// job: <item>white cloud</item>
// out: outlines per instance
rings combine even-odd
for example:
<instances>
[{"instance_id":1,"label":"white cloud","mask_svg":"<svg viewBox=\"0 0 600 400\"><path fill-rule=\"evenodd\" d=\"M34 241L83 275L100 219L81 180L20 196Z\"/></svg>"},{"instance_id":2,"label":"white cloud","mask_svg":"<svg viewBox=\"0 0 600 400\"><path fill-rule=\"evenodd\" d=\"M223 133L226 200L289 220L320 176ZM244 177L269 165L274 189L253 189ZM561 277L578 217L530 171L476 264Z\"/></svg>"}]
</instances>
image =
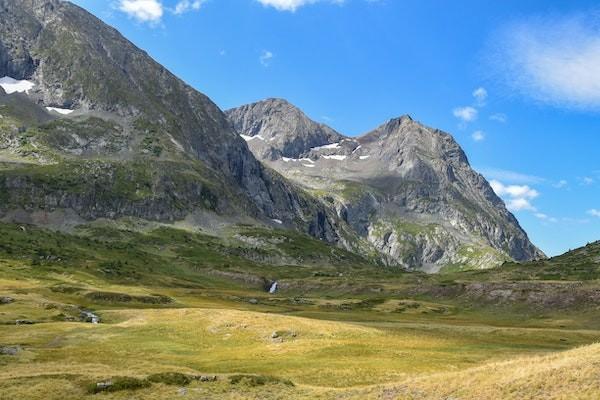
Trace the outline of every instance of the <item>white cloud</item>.
<instances>
[{"instance_id":1,"label":"white cloud","mask_svg":"<svg viewBox=\"0 0 600 400\"><path fill-rule=\"evenodd\" d=\"M587 211L588 214L594 217L596 217L600 218L600 210L596 209L592 209Z\"/></svg>"},{"instance_id":2,"label":"white cloud","mask_svg":"<svg viewBox=\"0 0 600 400\"><path fill-rule=\"evenodd\" d=\"M494 46L490 60L490 66L509 87L537 101L568 108L600 110L600 24L600 14L595 12L585 14L554 17L542 16L510 24L493 39Z\"/></svg>"},{"instance_id":3,"label":"white cloud","mask_svg":"<svg viewBox=\"0 0 600 400\"><path fill-rule=\"evenodd\" d=\"M176 5L174 11L173 9L173 13L177 15L182 14L189 11L195 10L199 10L204 0L193 0L195 1L187 0L180 0Z\"/></svg>"},{"instance_id":4,"label":"white cloud","mask_svg":"<svg viewBox=\"0 0 600 400\"><path fill-rule=\"evenodd\" d=\"M508 119L509 118L505 115L507 114L499 113L495 113L489 117L490 120L502 123L506 123Z\"/></svg>"},{"instance_id":5,"label":"white cloud","mask_svg":"<svg viewBox=\"0 0 600 400\"><path fill-rule=\"evenodd\" d=\"M497 195L505 199L507 208L511 211L517 211L526 210L536 212L538 211L531 203L531 201L539 196L539 192L527 185L506 185L496 180L491 180L490 185Z\"/></svg>"},{"instance_id":6,"label":"white cloud","mask_svg":"<svg viewBox=\"0 0 600 400\"><path fill-rule=\"evenodd\" d=\"M288 11L295 12L299 8L303 6L316 3L324 0L256 0L260 3L265 6L269 6L274 8L280 11ZM342 4L345 0L327 0L332 3Z\"/></svg>"},{"instance_id":7,"label":"white cloud","mask_svg":"<svg viewBox=\"0 0 600 400\"><path fill-rule=\"evenodd\" d=\"M272 59L273 59L274 55L271 51L263 50L259 58L260 63L264 66L267 67L269 66Z\"/></svg>"},{"instance_id":8,"label":"white cloud","mask_svg":"<svg viewBox=\"0 0 600 400\"><path fill-rule=\"evenodd\" d=\"M532 205L528 199L520 198L516 198L518 199L510 199L506 202L506 206L508 210L512 212L516 212L525 210L530 211L537 211L537 209Z\"/></svg>"},{"instance_id":9,"label":"white cloud","mask_svg":"<svg viewBox=\"0 0 600 400\"><path fill-rule=\"evenodd\" d=\"M454 109L453 111L453 115L464 123L473 121L477 118L478 112L475 108L468 106L464 107L459 107Z\"/></svg>"},{"instance_id":10,"label":"white cloud","mask_svg":"<svg viewBox=\"0 0 600 400\"><path fill-rule=\"evenodd\" d=\"M120 0L118 8L129 16L139 21L143 22L158 23L161 19L164 13L163 6L161 2L157 0Z\"/></svg>"},{"instance_id":11,"label":"white cloud","mask_svg":"<svg viewBox=\"0 0 600 400\"><path fill-rule=\"evenodd\" d=\"M477 131L475 131L472 135L472 139L477 142L483 141L485 138L485 134L483 131L479 130Z\"/></svg>"},{"instance_id":12,"label":"white cloud","mask_svg":"<svg viewBox=\"0 0 600 400\"><path fill-rule=\"evenodd\" d=\"M485 105L486 100L488 96L488 93L486 89L482 87L478 87L480 88L475 89L472 94L475 99L476 103L480 107Z\"/></svg>"},{"instance_id":13,"label":"white cloud","mask_svg":"<svg viewBox=\"0 0 600 400\"><path fill-rule=\"evenodd\" d=\"M496 180L491 180L490 184L498 196L509 196L513 198L524 198L533 199L539 196L539 192L538 192L527 185L506 185Z\"/></svg>"},{"instance_id":14,"label":"white cloud","mask_svg":"<svg viewBox=\"0 0 600 400\"><path fill-rule=\"evenodd\" d=\"M583 177L578 179L581 185L585 186L589 186L595 183L595 181L593 178L589 177Z\"/></svg>"}]
</instances>

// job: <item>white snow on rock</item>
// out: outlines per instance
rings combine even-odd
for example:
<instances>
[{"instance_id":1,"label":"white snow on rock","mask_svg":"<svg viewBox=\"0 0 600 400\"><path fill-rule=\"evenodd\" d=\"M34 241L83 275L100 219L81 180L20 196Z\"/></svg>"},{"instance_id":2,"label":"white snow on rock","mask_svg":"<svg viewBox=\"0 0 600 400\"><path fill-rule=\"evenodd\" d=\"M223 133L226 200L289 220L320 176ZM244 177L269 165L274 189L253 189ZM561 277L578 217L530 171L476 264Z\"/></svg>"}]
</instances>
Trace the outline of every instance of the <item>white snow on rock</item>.
<instances>
[{"instance_id":1,"label":"white snow on rock","mask_svg":"<svg viewBox=\"0 0 600 400\"><path fill-rule=\"evenodd\" d=\"M282 160L287 163L290 162L305 162L314 163L314 161L308 158L304 158L298 159L292 158L282 157Z\"/></svg>"},{"instance_id":2,"label":"white snow on rock","mask_svg":"<svg viewBox=\"0 0 600 400\"><path fill-rule=\"evenodd\" d=\"M304 167L315 168L315 165L313 164L302 164Z\"/></svg>"},{"instance_id":3,"label":"white snow on rock","mask_svg":"<svg viewBox=\"0 0 600 400\"><path fill-rule=\"evenodd\" d=\"M312 148L312 150L332 149L336 149L340 147L340 143L338 142L339 143L334 143L317 147Z\"/></svg>"},{"instance_id":4,"label":"white snow on rock","mask_svg":"<svg viewBox=\"0 0 600 400\"><path fill-rule=\"evenodd\" d=\"M368 155L364 156L360 156L360 158L359 156L360 160L365 160L371 157Z\"/></svg>"},{"instance_id":5,"label":"white snow on rock","mask_svg":"<svg viewBox=\"0 0 600 400\"><path fill-rule=\"evenodd\" d=\"M362 145L360 145L354 149L352 153L353 154L362 148Z\"/></svg>"},{"instance_id":6,"label":"white snow on rock","mask_svg":"<svg viewBox=\"0 0 600 400\"><path fill-rule=\"evenodd\" d=\"M328 159L336 160L341 161L346 159L348 157L345 155L328 155L324 156L323 157L323 158Z\"/></svg>"},{"instance_id":7,"label":"white snow on rock","mask_svg":"<svg viewBox=\"0 0 600 400\"><path fill-rule=\"evenodd\" d=\"M272 219L272 221L278 224L283 224L283 222L281 220L277 219Z\"/></svg>"},{"instance_id":8,"label":"white snow on rock","mask_svg":"<svg viewBox=\"0 0 600 400\"><path fill-rule=\"evenodd\" d=\"M247 142L256 139L263 140L264 142L265 138L260 135L250 136L242 134L239 135Z\"/></svg>"},{"instance_id":9,"label":"white snow on rock","mask_svg":"<svg viewBox=\"0 0 600 400\"><path fill-rule=\"evenodd\" d=\"M46 107L47 110L51 112L56 112L63 115L66 115L70 114L76 110L64 109L65 108L50 107Z\"/></svg>"},{"instance_id":10,"label":"white snow on rock","mask_svg":"<svg viewBox=\"0 0 600 400\"><path fill-rule=\"evenodd\" d=\"M28 93L28 91L32 89L35 85L33 82L25 80L16 80L13 78L7 76L0 78L0 85L8 95L16 92L23 93Z\"/></svg>"}]
</instances>

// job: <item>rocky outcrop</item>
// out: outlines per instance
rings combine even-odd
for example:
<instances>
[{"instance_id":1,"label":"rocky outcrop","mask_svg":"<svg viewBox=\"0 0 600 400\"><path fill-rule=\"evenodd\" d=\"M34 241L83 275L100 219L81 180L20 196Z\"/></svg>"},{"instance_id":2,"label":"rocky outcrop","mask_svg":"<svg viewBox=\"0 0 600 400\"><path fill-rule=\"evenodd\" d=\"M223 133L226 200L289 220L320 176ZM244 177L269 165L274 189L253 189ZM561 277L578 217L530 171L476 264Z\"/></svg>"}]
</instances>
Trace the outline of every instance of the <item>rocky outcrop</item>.
<instances>
[{"instance_id":1,"label":"rocky outcrop","mask_svg":"<svg viewBox=\"0 0 600 400\"><path fill-rule=\"evenodd\" d=\"M267 100L226 112L233 126L245 137L253 137L251 148L266 164L320 196L325 204L333 204L339 216L352 227L355 233L381 253L388 263L434 272L445 266L460 268L483 268L495 266L509 259L523 261L545 257L542 253L532 244L514 216L509 212L485 179L471 168L464 152L449 134L420 124L408 116L393 119L361 137L351 138L337 134L324 143L323 126L315 123L294 107L282 101ZM280 149L294 147L294 153L283 157ZM316 129L314 142L309 139L311 127ZM295 134L300 134L303 140L295 141Z\"/></svg>"}]
</instances>

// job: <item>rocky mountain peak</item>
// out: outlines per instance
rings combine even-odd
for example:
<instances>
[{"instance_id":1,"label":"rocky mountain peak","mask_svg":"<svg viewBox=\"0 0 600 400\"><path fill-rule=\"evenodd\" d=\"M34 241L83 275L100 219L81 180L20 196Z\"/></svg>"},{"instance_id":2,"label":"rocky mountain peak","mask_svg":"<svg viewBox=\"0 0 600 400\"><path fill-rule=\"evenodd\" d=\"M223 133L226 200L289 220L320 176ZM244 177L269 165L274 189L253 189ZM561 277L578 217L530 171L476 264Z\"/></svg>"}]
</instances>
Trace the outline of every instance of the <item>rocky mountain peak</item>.
<instances>
[{"instance_id":1,"label":"rocky mountain peak","mask_svg":"<svg viewBox=\"0 0 600 400\"><path fill-rule=\"evenodd\" d=\"M298 108L285 100L272 98L243 106L239 108L225 111L234 129L242 134L252 151L262 159L275 160L282 157L295 159L304 157L311 148L322 146L339 141L344 137L324 124L317 123L309 118Z\"/></svg>"},{"instance_id":2,"label":"rocky mountain peak","mask_svg":"<svg viewBox=\"0 0 600 400\"><path fill-rule=\"evenodd\" d=\"M532 245L514 217L495 194L485 179L471 168L463 150L450 134L426 126L406 115L388 121L372 131L357 138L346 137L336 132L333 137L322 134L328 127L309 120L300 110L286 102L269 100L227 111L227 115L235 128L242 135L247 137L250 148L258 157L287 177L318 193L327 193L326 198L335 199L341 216L361 235L387 257L408 267L435 270L446 264L464 262L473 266L496 265L507 259L527 260L542 257L542 253ZM284 155L280 150L277 138L284 138L283 144L295 143L294 151Z\"/></svg>"}]
</instances>

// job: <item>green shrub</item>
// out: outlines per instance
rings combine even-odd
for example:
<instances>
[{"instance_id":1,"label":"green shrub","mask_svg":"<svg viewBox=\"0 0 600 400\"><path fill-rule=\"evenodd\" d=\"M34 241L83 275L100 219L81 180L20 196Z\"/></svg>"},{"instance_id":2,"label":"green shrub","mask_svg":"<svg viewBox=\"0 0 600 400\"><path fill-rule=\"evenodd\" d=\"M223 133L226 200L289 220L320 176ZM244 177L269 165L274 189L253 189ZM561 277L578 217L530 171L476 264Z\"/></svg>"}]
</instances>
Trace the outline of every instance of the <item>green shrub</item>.
<instances>
[{"instance_id":1,"label":"green shrub","mask_svg":"<svg viewBox=\"0 0 600 400\"><path fill-rule=\"evenodd\" d=\"M257 375L244 375L240 374L238 375L234 375L229 377L230 384L235 385L240 384L244 384L251 387L262 386L269 384L283 384L289 386L294 386L293 382L289 380L279 378L271 376Z\"/></svg>"},{"instance_id":2,"label":"green shrub","mask_svg":"<svg viewBox=\"0 0 600 400\"><path fill-rule=\"evenodd\" d=\"M189 385L191 381L190 377L184 374L175 372L168 372L164 373L159 373L148 376L147 380L154 383L162 383L167 385L180 386L185 386Z\"/></svg>"}]
</instances>

